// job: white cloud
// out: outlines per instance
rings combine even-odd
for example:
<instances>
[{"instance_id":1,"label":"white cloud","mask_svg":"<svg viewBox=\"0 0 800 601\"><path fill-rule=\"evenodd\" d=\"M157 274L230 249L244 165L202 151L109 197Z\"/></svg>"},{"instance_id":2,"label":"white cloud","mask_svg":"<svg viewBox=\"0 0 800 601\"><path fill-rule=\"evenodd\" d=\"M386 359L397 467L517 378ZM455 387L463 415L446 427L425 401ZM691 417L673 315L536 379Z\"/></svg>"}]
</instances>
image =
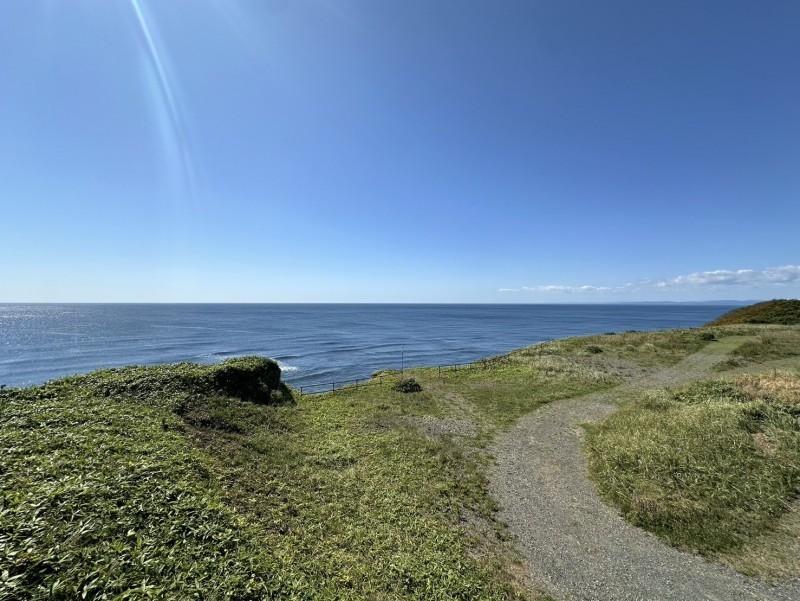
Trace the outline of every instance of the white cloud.
<instances>
[{"instance_id":1,"label":"white cloud","mask_svg":"<svg viewBox=\"0 0 800 601\"><path fill-rule=\"evenodd\" d=\"M667 282L667 286L726 286L747 285L752 286L775 285L800 282L800 265L788 265L780 267L770 268L760 270L747 269L731 270L719 270L700 272L679 276Z\"/></svg>"},{"instance_id":2,"label":"white cloud","mask_svg":"<svg viewBox=\"0 0 800 601\"><path fill-rule=\"evenodd\" d=\"M502 288L499 292L509 292L572 293L598 293L614 291L652 289L676 289L746 286L755 288L800 283L800 265L784 265L786 266L761 269L715 270L691 273L686 275L680 275L670 279L657 281L647 279L628 283L622 286L571 285L555 284L532 286L524 286L520 288Z\"/></svg>"},{"instance_id":3,"label":"white cloud","mask_svg":"<svg viewBox=\"0 0 800 601\"><path fill-rule=\"evenodd\" d=\"M612 290L614 288L602 286L582 285L578 286L556 285L544 285L531 287L526 286L521 288L520 290L538 292L563 292L567 293L578 292L600 292Z\"/></svg>"}]
</instances>

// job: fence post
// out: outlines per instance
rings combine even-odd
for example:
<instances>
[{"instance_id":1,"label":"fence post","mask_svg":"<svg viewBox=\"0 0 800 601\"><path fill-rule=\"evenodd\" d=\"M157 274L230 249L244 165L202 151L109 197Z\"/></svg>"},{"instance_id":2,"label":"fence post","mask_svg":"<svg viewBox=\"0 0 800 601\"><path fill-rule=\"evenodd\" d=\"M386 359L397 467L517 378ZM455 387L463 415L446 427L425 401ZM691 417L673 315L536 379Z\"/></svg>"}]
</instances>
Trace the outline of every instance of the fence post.
<instances>
[{"instance_id":1,"label":"fence post","mask_svg":"<svg viewBox=\"0 0 800 601\"><path fill-rule=\"evenodd\" d=\"M332 389L331 387L332 392L335 391L335 381L333 381L332 384Z\"/></svg>"}]
</instances>

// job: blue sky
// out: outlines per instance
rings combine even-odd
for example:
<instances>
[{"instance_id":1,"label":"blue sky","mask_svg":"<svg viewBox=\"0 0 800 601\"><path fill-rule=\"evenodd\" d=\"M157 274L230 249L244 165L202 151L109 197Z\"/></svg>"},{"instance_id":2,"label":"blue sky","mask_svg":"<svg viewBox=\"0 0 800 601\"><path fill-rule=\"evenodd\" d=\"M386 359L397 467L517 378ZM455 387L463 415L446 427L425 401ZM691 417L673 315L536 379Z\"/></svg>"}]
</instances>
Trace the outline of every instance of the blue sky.
<instances>
[{"instance_id":1,"label":"blue sky","mask_svg":"<svg viewBox=\"0 0 800 601\"><path fill-rule=\"evenodd\" d=\"M793 1L522 1L174 0L4 0L0 10L0 301L221 301L582 302L800 296L800 3Z\"/></svg>"}]
</instances>

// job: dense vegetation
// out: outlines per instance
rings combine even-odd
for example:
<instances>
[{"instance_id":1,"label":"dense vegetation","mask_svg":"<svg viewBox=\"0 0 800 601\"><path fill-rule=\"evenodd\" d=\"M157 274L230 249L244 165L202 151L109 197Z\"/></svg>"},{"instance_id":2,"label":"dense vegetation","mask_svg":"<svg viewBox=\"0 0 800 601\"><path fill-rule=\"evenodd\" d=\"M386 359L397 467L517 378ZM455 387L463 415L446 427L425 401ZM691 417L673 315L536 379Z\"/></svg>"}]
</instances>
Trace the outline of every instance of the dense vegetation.
<instances>
[{"instance_id":1,"label":"dense vegetation","mask_svg":"<svg viewBox=\"0 0 800 601\"><path fill-rule=\"evenodd\" d=\"M654 532L674 544L710 555L729 554L755 541L763 534L776 526L800 491L800 377L796 373L776 372L741 376L732 381L720 380L699 382L680 390L651 392L643 400L628 405L601 425L590 430L587 444L591 471L603 494L622 509L624 515L634 523ZM796 557L782 557L781 562L792 562L796 569Z\"/></svg>"},{"instance_id":2,"label":"dense vegetation","mask_svg":"<svg viewBox=\"0 0 800 601\"><path fill-rule=\"evenodd\" d=\"M545 402L611 387L655 367L671 365L709 343L707 330L688 330L657 333L625 333L564 340L538 345L457 370L422 369L406 370L419 386L391 388L401 374L384 374L383 383L297 399L279 380L277 364L260 358L237 359L213 367L188 364L106 370L26 389L0 390L0 600L35 598L372 599L513 599L535 595L516 576L515 556L487 489L488 443L497 432ZM771 423L790 410L763 398ZM785 466L784 481L793 483L794 473ZM663 402L703 405L669 398Z\"/></svg>"},{"instance_id":3,"label":"dense vegetation","mask_svg":"<svg viewBox=\"0 0 800 601\"><path fill-rule=\"evenodd\" d=\"M388 384L293 400L290 390L278 382L277 366L269 360L244 358L213 366L186 364L106 370L30 388L0 390L0 599L67 598L341 599L513 599L523 594L509 570L513 564L485 486L486 455L479 452L482 429L471 425L462 435L450 429L451 401L426 392L396 392ZM522 394L522 376L548 385L513 401L531 407L560 395L564 387L580 392L610 383L598 370L581 371L567 360L540 362L522 359L498 368L495 376ZM435 379L440 391L465 373ZM419 370L419 382L433 382L431 370Z\"/></svg>"},{"instance_id":4,"label":"dense vegetation","mask_svg":"<svg viewBox=\"0 0 800 601\"><path fill-rule=\"evenodd\" d=\"M213 406L227 388L270 399L268 384L278 387L274 362L256 358L247 358L212 367L183 364L166 367L109 370L29 389L0 391L0 599L50 598L61 599L207 597L209 585L239 599L259 599L278 590L281 584L252 577L270 561L255 534L236 512L222 503L218 482L210 475L208 461L186 435L187 425L180 415L195 416L203 405Z\"/></svg>"},{"instance_id":5,"label":"dense vegetation","mask_svg":"<svg viewBox=\"0 0 800 601\"><path fill-rule=\"evenodd\" d=\"M735 309L726 313L708 325L760 324L791 325L800 325L800 300L792 299L778 299L755 304Z\"/></svg>"}]
</instances>

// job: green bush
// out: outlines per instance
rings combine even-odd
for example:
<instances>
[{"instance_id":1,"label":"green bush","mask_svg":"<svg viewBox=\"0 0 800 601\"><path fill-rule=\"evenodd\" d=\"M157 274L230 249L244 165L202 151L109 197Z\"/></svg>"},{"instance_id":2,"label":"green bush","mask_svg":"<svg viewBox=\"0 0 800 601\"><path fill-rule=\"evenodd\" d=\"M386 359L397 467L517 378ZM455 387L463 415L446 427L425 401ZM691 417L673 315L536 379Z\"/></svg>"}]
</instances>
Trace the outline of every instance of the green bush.
<instances>
[{"instance_id":1,"label":"green bush","mask_svg":"<svg viewBox=\"0 0 800 601\"><path fill-rule=\"evenodd\" d=\"M414 393L422 391L422 386L413 378L403 378L393 385L392 389L398 392L407 393Z\"/></svg>"},{"instance_id":2,"label":"green bush","mask_svg":"<svg viewBox=\"0 0 800 601\"><path fill-rule=\"evenodd\" d=\"M271 403L271 392L280 388L281 369L275 361L262 357L251 356L230 359L218 364L204 365L193 363L182 363L152 366L133 366L96 371L86 375L72 377L49 384L55 391L66 386L79 386L99 396L118 398L132 398L153 406L163 406L171 402L171 409L177 409L185 398L201 395L222 395L259 403Z\"/></svg>"},{"instance_id":3,"label":"green bush","mask_svg":"<svg viewBox=\"0 0 800 601\"><path fill-rule=\"evenodd\" d=\"M267 403L271 401L270 392L278 389L280 382L281 372L280 368L276 362L262 357L251 356L231 359L211 367L214 385L220 392L245 400Z\"/></svg>"}]
</instances>

